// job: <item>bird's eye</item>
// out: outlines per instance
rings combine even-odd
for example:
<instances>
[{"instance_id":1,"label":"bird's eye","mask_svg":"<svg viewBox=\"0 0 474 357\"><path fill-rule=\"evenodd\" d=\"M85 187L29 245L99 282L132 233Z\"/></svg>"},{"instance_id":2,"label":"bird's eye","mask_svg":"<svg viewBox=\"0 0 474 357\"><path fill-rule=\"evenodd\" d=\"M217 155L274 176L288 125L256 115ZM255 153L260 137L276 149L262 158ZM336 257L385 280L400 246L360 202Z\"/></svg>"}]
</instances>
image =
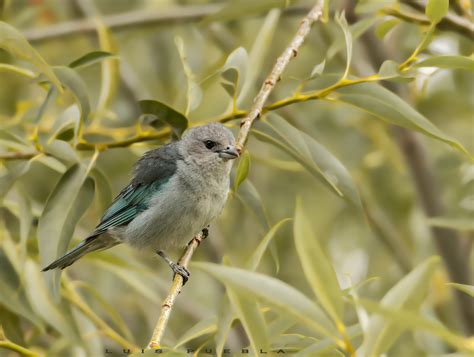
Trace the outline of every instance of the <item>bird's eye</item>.
<instances>
[{"instance_id":1,"label":"bird's eye","mask_svg":"<svg viewBox=\"0 0 474 357\"><path fill-rule=\"evenodd\" d=\"M210 140L206 140L204 143L206 148L209 149L211 149L215 147L216 145L216 143L215 142Z\"/></svg>"}]
</instances>

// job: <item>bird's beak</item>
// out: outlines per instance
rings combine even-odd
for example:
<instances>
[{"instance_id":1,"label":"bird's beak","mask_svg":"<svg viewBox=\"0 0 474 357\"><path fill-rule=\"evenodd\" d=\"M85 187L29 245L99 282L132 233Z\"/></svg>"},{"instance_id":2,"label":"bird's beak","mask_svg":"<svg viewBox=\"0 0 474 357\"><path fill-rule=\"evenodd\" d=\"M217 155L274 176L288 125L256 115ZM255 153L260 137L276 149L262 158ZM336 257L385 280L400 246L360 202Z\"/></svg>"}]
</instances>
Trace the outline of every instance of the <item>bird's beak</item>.
<instances>
[{"instance_id":1,"label":"bird's beak","mask_svg":"<svg viewBox=\"0 0 474 357\"><path fill-rule=\"evenodd\" d=\"M236 148L231 146L232 147L228 147L219 151L218 152L219 156L227 160L231 160L236 158L239 157L239 153Z\"/></svg>"}]
</instances>

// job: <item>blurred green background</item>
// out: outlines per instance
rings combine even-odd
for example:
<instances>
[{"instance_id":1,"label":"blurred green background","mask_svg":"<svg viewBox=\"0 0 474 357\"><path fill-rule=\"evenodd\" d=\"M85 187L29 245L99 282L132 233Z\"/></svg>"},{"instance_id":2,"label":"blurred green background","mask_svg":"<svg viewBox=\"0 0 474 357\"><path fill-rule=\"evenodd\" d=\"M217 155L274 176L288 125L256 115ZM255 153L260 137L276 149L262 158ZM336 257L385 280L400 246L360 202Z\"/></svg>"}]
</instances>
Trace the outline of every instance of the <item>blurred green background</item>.
<instances>
[{"instance_id":1,"label":"blurred green background","mask_svg":"<svg viewBox=\"0 0 474 357\"><path fill-rule=\"evenodd\" d=\"M225 346L237 355L245 347L255 356L259 350L314 355L402 356L467 355L474 353L472 254L474 195L473 51L471 1L345 1L326 1L324 20L316 23L269 98L267 111L250 136L245 156L234 166L232 191L222 216L211 226L209 238L197 250L190 268L192 276L176 301L162 347L184 355L221 355ZM171 281L169 269L156 255L140 253L124 246L88 255L62 273L40 273L41 268L84 238L95 227L104 209L128 182L133 164L141 154L178 136L185 127L220 120L238 135L239 119L249 110L260 86L315 1L267 0L204 1L168 0L4 0L0 2L0 260L0 356L28 355L73 356L123 355L123 350L147 346ZM139 101L154 100L151 111ZM168 252L176 260L182 251Z\"/></svg>"}]
</instances>

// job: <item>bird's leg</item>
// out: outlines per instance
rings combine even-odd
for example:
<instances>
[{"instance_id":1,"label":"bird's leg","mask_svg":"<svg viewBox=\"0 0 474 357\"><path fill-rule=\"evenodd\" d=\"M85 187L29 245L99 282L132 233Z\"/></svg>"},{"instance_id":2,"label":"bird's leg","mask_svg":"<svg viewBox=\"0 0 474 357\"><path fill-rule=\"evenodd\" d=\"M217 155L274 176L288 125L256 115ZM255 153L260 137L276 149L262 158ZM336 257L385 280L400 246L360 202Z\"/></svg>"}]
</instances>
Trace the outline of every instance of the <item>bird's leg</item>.
<instances>
[{"instance_id":1,"label":"bird's leg","mask_svg":"<svg viewBox=\"0 0 474 357\"><path fill-rule=\"evenodd\" d=\"M174 273L180 275L183 279L183 286L185 285L188 280L190 273L186 268L172 261L164 252L160 250L156 253L160 256L165 260L170 267Z\"/></svg>"}]
</instances>

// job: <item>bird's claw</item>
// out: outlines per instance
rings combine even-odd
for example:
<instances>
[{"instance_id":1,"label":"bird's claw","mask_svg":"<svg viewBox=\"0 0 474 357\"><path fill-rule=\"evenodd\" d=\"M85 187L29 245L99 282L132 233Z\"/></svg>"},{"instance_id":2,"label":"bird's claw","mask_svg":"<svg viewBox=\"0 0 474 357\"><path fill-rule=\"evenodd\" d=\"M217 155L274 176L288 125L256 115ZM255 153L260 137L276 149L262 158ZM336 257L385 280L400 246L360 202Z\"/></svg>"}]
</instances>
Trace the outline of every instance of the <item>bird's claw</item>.
<instances>
[{"instance_id":1,"label":"bird's claw","mask_svg":"<svg viewBox=\"0 0 474 357\"><path fill-rule=\"evenodd\" d=\"M173 272L174 272L173 279L173 281L177 273L179 275L183 278L183 286L186 284L190 276L190 273L187 268L184 267L176 263L174 263L170 265Z\"/></svg>"}]
</instances>

